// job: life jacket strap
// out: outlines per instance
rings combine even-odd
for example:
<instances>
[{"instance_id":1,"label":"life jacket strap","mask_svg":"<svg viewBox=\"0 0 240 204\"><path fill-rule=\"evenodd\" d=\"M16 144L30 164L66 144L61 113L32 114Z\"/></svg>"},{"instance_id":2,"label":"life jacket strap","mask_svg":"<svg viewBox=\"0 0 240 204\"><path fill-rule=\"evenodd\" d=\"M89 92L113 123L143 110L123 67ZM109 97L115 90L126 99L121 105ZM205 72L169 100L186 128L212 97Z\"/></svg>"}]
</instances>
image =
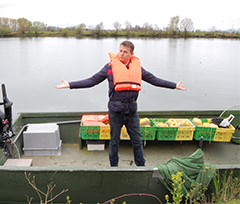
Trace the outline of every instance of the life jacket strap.
<instances>
[{"instance_id":1,"label":"life jacket strap","mask_svg":"<svg viewBox=\"0 0 240 204\"><path fill-rule=\"evenodd\" d=\"M127 104L129 104L130 112L130 116L132 113L132 102L137 100L135 98L121 99L116 99L110 98L110 101L121 101L122 102L121 113L122 114L124 114L124 108L125 108Z\"/></svg>"},{"instance_id":2,"label":"life jacket strap","mask_svg":"<svg viewBox=\"0 0 240 204\"><path fill-rule=\"evenodd\" d=\"M114 86L114 87L119 84L135 84L141 86L141 84L140 83L132 82L124 81L126 82L117 82Z\"/></svg>"}]
</instances>

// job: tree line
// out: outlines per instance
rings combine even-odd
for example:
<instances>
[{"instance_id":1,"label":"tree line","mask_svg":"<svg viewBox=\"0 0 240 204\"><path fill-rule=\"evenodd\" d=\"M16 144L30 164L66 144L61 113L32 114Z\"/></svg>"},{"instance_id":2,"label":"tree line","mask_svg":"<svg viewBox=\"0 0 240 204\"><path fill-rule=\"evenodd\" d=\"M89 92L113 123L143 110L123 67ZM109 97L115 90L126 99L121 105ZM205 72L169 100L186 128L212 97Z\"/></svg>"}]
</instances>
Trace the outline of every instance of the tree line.
<instances>
[{"instance_id":1,"label":"tree line","mask_svg":"<svg viewBox=\"0 0 240 204\"><path fill-rule=\"evenodd\" d=\"M196 33L203 33L203 31L198 30L194 30L194 24L191 18L185 18L181 20L179 16L175 16L170 18L169 24L164 29L160 29L157 24L153 25L145 21L142 26L137 25L133 26L128 20L122 25L117 21L113 23L113 30L108 30L104 29L104 23L102 22L93 27L86 28L88 27L83 23L76 26L64 28L49 26L43 22L37 21L32 22L24 18L15 19L0 17L0 37L9 36L18 36L18 34L24 35L29 34L36 36L41 35L46 32L51 32L55 35L67 36L71 35L84 36L98 36L96 37L105 36L125 36L132 37L136 36L153 37L192 37L196 37ZM223 32L215 30L217 29L213 26L208 32L204 31L204 36L213 36L217 33L223 37L227 34L219 34ZM230 30L226 32L235 35L230 35L236 37L240 37L238 31Z\"/></svg>"}]
</instances>

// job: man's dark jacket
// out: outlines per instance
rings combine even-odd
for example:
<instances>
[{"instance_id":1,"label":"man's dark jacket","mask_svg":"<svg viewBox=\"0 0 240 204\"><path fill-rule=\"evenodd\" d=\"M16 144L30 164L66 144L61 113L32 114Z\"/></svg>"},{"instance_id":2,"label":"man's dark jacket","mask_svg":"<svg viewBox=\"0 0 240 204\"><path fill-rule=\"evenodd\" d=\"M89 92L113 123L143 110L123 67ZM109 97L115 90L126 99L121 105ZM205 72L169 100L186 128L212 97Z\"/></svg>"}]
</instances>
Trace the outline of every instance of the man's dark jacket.
<instances>
[{"instance_id":1,"label":"man's dark jacket","mask_svg":"<svg viewBox=\"0 0 240 204\"><path fill-rule=\"evenodd\" d=\"M102 82L107 78L109 83L109 99L108 106L109 110L111 110L115 112L121 112L126 114L137 111L137 105L138 91L114 91L114 87L112 70L110 65L106 64L102 69L91 77L87 79L82 80L68 83L70 84L70 89L85 88L89 88L94 86ZM151 84L155 86L173 89L177 88L176 87L176 83L175 83L158 78L149 72L147 71L142 67L142 80Z\"/></svg>"}]
</instances>

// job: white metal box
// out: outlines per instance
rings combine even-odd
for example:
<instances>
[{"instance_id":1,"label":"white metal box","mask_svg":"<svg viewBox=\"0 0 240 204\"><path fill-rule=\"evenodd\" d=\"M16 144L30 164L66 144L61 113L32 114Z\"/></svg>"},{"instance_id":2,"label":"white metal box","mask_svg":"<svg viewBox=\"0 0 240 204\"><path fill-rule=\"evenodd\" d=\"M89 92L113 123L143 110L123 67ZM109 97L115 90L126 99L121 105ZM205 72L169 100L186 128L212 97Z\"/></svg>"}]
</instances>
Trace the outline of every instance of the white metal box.
<instances>
[{"instance_id":1,"label":"white metal box","mask_svg":"<svg viewBox=\"0 0 240 204\"><path fill-rule=\"evenodd\" d=\"M60 135L59 126L55 123L45 123L41 124L29 124L27 129L23 134L23 147L24 155L27 156L40 156L57 155L61 155L61 152L62 142L60 139Z\"/></svg>"},{"instance_id":2,"label":"white metal box","mask_svg":"<svg viewBox=\"0 0 240 204\"><path fill-rule=\"evenodd\" d=\"M101 141L101 140L99 141L89 140L85 143L87 143L87 150L90 151L101 151L105 150L105 141Z\"/></svg>"},{"instance_id":3,"label":"white metal box","mask_svg":"<svg viewBox=\"0 0 240 204\"><path fill-rule=\"evenodd\" d=\"M103 144L88 144L87 146L87 150L90 151L103 151L105 149L105 145Z\"/></svg>"}]
</instances>

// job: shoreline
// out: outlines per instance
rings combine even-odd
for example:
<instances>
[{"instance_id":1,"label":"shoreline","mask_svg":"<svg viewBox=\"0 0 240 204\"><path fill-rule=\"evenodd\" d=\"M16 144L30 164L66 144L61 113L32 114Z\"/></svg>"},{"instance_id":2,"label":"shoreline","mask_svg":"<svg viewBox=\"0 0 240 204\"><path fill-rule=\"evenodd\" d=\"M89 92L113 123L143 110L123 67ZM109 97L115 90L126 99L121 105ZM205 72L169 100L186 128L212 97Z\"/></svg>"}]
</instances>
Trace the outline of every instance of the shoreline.
<instances>
[{"instance_id":1,"label":"shoreline","mask_svg":"<svg viewBox=\"0 0 240 204\"><path fill-rule=\"evenodd\" d=\"M121 32L117 33L114 31L105 31L104 30L102 34L97 34L92 31L83 31L83 33L82 34L78 34L72 31L64 32L63 33L62 30L54 32L48 31L46 31L37 33L37 34L33 32L29 33L24 33L24 34L16 32L12 32L5 35L0 36L0 38L23 37L21 38L28 37L70 37L83 38L87 37L100 38L147 38L151 39L156 38L154 39L161 38L186 38L184 39L192 38L221 39L238 39L240 38L240 34L238 33L229 33L223 32L225 33L216 32L218 33L208 32L189 32L186 36L182 33L179 33L175 35L171 34L167 32L157 32L153 34L145 34L141 32L129 32L131 33Z\"/></svg>"}]
</instances>

